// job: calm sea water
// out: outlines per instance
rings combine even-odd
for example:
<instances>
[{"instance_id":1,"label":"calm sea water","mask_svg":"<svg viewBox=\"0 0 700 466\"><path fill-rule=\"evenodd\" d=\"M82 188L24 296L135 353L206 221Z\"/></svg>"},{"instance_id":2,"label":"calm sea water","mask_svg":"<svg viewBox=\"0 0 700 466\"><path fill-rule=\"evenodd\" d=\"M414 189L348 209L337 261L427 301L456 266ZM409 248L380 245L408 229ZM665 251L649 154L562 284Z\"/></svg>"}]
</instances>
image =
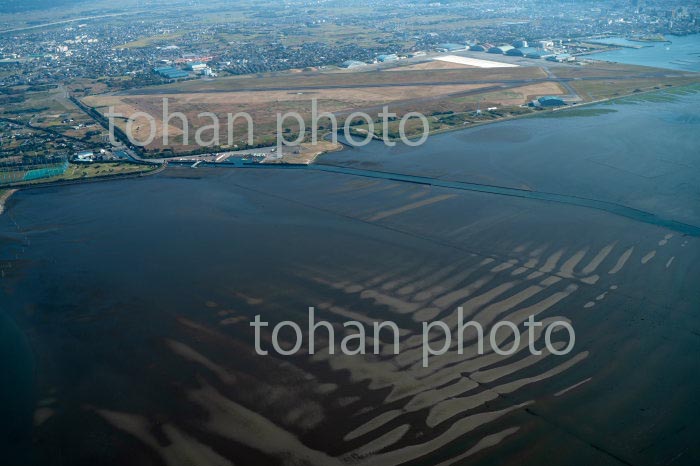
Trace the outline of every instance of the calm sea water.
<instances>
[{"instance_id":1,"label":"calm sea water","mask_svg":"<svg viewBox=\"0 0 700 466\"><path fill-rule=\"evenodd\" d=\"M697 154L700 144L700 93L680 91L679 95L665 93L643 97L631 98L591 108L576 109L553 118L528 118L433 136L425 146L410 148L401 146L387 147L380 143L373 143L365 147L326 155L320 162L351 167L372 169L452 180L564 194L618 203L680 221L700 226L700 185L696 181L700 173L700 158ZM597 114L598 109L607 113Z\"/></svg>"},{"instance_id":2,"label":"calm sea water","mask_svg":"<svg viewBox=\"0 0 700 466\"><path fill-rule=\"evenodd\" d=\"M625 48L618 50L590 55L595 59L629 64L688 71L700 71L700 35L695 34L686 36L667 36L668 42L634 42L621 38L606 40L605 43L617 43L624 45L643 46L639 49Z\"/></svg>"},{"instance_id":3,"label":"calm sea water","mask_svg":"<svg viewBox=\"0 0 700 466\"><path fill-rule=\"evenodd\" d=\"M577 348L586 361L562 372L553 361L523 367L515 374L502 367L505 382L529 381L521 389L488 402L482 412L530 402L528 411L518 410L435 452L435 459L446 460L472 447L481 437L516 428L517 434L497 447L498 455L480 454L474 464L545 464L553 453L565 464L616 464L616 457L633 464L664 463L679 457L684 465L700 458L697 417L700 413L698 360L700 239L594 209L312 170L200 169L172 168L155 177L18 192L0 218L2 368L9 381L1 391L4 420L0 450L4 464L121 465L161 464L155 444L202 453L204 446L243 464L279 464L279 460L241 442L232 426L232 438L208 429L236 423L234 417L210 424L216 412L195 396L205 383L292 433L310 448L338 456L363 444L344 440L359 420L397 406L381 402L387 390L371 388L389 377L386 368L334 366L301 357L280 363L251 355L251 334L245 320L260 312L271 321L303 318L309 304L395 321L409 329L419 325L395 303L419 301L421 283L432 283L436 293L456 292L480 278L507 298L530 291L528 281L510 270L534 260L562 268L561 279L545 291L553 304L542 316L569 318L577 331ZM699 96L664 95L655 102L632 100L599 107L614 111L601 115L526 119L437 136L420 148L371 146L327 155L323 163L552 192L616 202L700 226ZM425 409L398 419L381 434L408 424L407 445L434 438L453 426L454 418L434 429L425 429ZM580 282L578 272L588 262L599 262L596 282ZM537 382L548 370L557 373Z\"/></svg>"}]
</instances>

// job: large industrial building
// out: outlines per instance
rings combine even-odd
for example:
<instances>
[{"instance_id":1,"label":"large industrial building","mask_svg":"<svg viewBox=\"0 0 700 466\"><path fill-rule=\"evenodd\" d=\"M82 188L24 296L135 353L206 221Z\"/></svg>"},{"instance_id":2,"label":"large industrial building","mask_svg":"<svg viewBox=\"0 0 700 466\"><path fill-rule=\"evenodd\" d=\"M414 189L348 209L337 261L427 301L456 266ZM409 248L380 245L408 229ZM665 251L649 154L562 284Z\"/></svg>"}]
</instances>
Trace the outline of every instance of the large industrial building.
<instances>
[{"instance_id":1,"label":"large industrial building","mask_svg":"<svg viewBox=\"0 0 700 466\"><path fill-rule=\"evenodd\" d=\"M470 47L464 44L448 43L445 43L437 45L436 50L442 52L450 52L462 50L468 50L469 48Z\"/></svg>"},{"instance_id":2,"label":"large industrial building","mask_svg":"<svg viewBox=\"0 0 700 466\"><path fill-rule=\"evenodd\" d=\"M398 60L400 58L395 54L383 54L378 56L377 57L377 61L381 62L385 62L394 61Z\"/></svg>"},{"instance_id":3,"label":"large industrial building","mask_svg":"<svg viewBox=\"0 0 700 466\"><path fill-rule=\"evenodd\" d=\"M204 63L198 62L193 62L189 64L188 63L187 68L188 70L197 71L203 71L208 68L208 65Z\"/></svg>"},{"instance_id":4,"label":"large industrial building","mask_svg":"<svg viewBox=\"0 0 700 466\"><path fill-rule=\"evenodd\" d=\"M536 48L527 47L524 47L520 48L514 48L508 51L506 54L510 56L517 56L524 57L529 53L533 53L538 52Z\"/></svg>"},{"instance_id":5,"label":"large industrial building","mask_svg":"<svg viewBox=\"0 0 700 466\"><path fill-rule=\"evenodd\" d=\"M470 47L470 50L475 51L486 52L492 48L494 47L494 44L485 43L483 44L477 44Z\"/></svg>"},{"instance_id":6,"label":"large industrial building","mask_svg":"<svg viewBox=\"0 0 700 466\"><path fill-rule=\"evenodd\" d=\"M566 104L561 97L553 96L544 96L537 99L537 103L542 107L556 107L565 106Z\"/></svg>"},{"instance_id":7,"label":"large industrial building","mask_svg":"<svg viewBox=\"0 0 700 466\"><path fill-rule=\"evenodd\" d=\"M187 72L173 67L162 67L154 68L153 71L158 74L168 79L177 79L187 77L190 75Z\"/></svg>"},{"instance_id":8,"label":"large industrial building","mask_svg":"<svg viewBox=\"0 0 700 466\"><path fill-rule=\"evenodd\" d=\"M488 53L499 54L505 54L509 52L511 50L515 48L509 45L503 45L501 46L494 47L488 50Z\"/></svg>"},{"instance_id":9,"label":"large industrial building","mask_svg":"<svg viewBox=\"0 0 700 466\"><path fill-rule=\"evenodd\" d=\"M355 60L347 60L340 65L344 68L350 69L364 66L368 65L364 62Z\"/></svg>"},{"instance_id":10,"label":"large industrial building","mask_svg":"<svg viewBox=\"0 0 700 466\"><path fill-rule=\"evenodd\" d=\"M569 54L558 54L556 55L552 55L547 57L547 60L551 61L560 62L566 62L575 61L576 59L575 57Z\"/></svg>"},{"instance_id":11,"label":"large industrial building","mask_svg":"<svg viewBox=\"0 0 700 466\"><path fill-rule=\"evenodd\" d=\"M554 55L552 53L532 47L525 47L521 48L516 48L509 50L506 54L510 56L516 56L535 59L540 59L547 58Z\"/></svg>"}]
</instances>

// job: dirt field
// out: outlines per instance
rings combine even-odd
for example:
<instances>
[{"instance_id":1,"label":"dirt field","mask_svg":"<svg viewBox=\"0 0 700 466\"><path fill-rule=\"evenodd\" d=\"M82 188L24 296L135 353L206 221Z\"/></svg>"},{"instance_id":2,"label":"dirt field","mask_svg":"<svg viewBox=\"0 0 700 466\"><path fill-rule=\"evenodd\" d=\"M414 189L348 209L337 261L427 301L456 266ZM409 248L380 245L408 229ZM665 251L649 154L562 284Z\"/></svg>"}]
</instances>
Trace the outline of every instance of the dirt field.
<instances>
[{"instance_id":1,"label":"dirt field","mask_svg":"<svg viewBox=\"0 0 700 466\"><path fill-rule=\"evenodd\" d=\"M559 84L554 82L544 82L535 84L512 88L500 91L490 92L457 98L455 100L456 103L481 102L488 104L513 106L525 104L538 97L546 95L561 95L565 93Z\"/></svg>"},{"instance_id":2,"label":"dirt field","mask_svg":"<svg viewBox=\"0 0 700 466\"><path fill-rule=\"evenodd\" d=\"M248 112L254 122L256 135L260 138L271 136L275 131L278 112L298 111L310 124L312 112L312 99L316 99L318 113L328 112L346 114L354 110L386 105L394 103L407 103L422 99L430 101L493 86L489 83L477 85L448 85L318 89L312 89L297 92L283 91L220 92L210 93L115 96L95 96L84 99L85 103L106 114L110 106L116 113L129 116L139 112L145 112L154 117L156 124L155 141L148 147L154 149L163 148L163 117L164 99L167 99L168 113L181 112L185 114L190 125L190 147L195 128L212 123L210 117L198 118L199 113L212 112L220 119L220 135L227 135L228 113ZM145 119L137 119L131 130L137 140L146 140L151 129ZM181 119L171 118L168 125L168 134L178 143L185 142L178 138L182 133ZM233 133L242 134L247 130L244 119L236 119ZM118 119L114 122L123 130L126 126L126 119ZM214 135L213 129L202 137L207 140ZM186 151L189 147L181 147L178 151ZM376 118L378 110L369 115ZM295 120L289 118L287 122L293 124Z\"/></svg>"},{"instance_id":3,"label":"dirt field","mask_svg":"<svg viewBox=\"0 0 700 466\"><path fill-rule=\"evenodd\" d=\"M229 77L218 79L189 81L110 94L93 95L83 99L84 103L105 114L110 107L127 117L143 111L155 118L155 138L146 148L154 154L169 149L176 153L185 153L197 149L195 135L199 129L202 141L214 141L216 134L211 117L198 117L203 113L213 113L219 119L217 148L226 149L248 147L248 124L243 118L235 119L229 132L228 116L246 111L254 125L253 145L275 144L278 114L295 111L303 117L307 132L312 122L312 100L316 99L318 112L335 113L341 126L344 117L354 111L363 111L376 119L384 104L399 116L416 111L428 115L440 113L461 113L474 111L479 106L516 108L544 95L565 95L577 91L584 101L620 95L682 79L659 75L656 69L604 63L594 63L586 65L552 65L555 76L542 67L532 66L487 69L468 67L463 64L432 60L411 65L379 70L336 73L305 72ZM183 125L180 119L171 117L166 128L169 138L167 145L163 139L163 100L168 102L168 113L181 112L187 117L189 140L183 139ZM139 119L131 127L136 140L145 140L151 129L146 119ZM281 127L289 139L299 132L299 123L289 117ZM580 77L586 81L571 80L568 89L554 79ZM321 120L318 129L322 132L330 127L329 120ZM116 125L125 130L127 118L116 119ZM600 90L614 90L605 94Z\"/></svg>"},{"instance_id":4,"label":"dirt field","mask_svg":"<svg viewBox=\"0 0 700 466\"><path fill-rule=\"evenodd\" d=\"M477 67L456 63L442 61L432 60L424 62L400 67L400 71L419 70L429 70L462 69L466 69L468 68L473 69Z\"/></svg>"}]
</instances>

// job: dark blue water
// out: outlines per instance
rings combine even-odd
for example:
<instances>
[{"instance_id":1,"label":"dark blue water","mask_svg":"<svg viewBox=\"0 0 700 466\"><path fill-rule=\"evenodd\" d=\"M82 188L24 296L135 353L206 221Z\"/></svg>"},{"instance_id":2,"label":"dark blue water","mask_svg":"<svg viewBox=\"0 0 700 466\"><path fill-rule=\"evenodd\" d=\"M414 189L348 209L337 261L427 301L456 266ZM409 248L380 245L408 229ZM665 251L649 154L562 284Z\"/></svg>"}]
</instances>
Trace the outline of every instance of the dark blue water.
<instances>
[{"instance_id":1,"label":"dark blue water","mask_svg":"<svg viewBox=\"0 0 700 466\"><path fill-rule=\"evenodd\" d=\"M700 155L700 94L693 91L680 90L618 101L584 109L579 108L552 118L527 118L455 132L432 136L425 145L418 147L387 147L378 142L362 147L324 155L319 162L348 167L435 178L445 182L462 182L555 194L615 204L655 215L665 220L700 226ZM605 109L608 113L596 114L595 109ZM577 116L592 111L591 116Z\"/></svg>"},{"instance_id":2,"label":"dark blue water","mask_svg":"<svg viewBox=\"0 0 700 466\"><path fill-rule=\"evenodd\" d=\"M2 461L8 464L21 464L29 461L32 441L31 434L33 415L35 407L34 389L35 385L34 370L34 362L31 348L25 335L9 314L7 309L0 309L0 372L2 376L2 382L0 386L0 417L3 421L0 427L0 452L4 452Z\"/></svg>"},{"instance_id":3,"label":"dark blue water","mask_svg":"<svg viewBox=\"0 0 700 466\"><path fill-rule=\"evenodd\" d=\"M646 212L671 221L700 226L699 95L688 93L650 102L635 98L602 107L615 111L604 115L525 119L436 136L421 148L370 146L327 155L320 161L342 169L171 168L154 177L21 191L12 198L0 220L0 260L6 273L0 284L2 353L4 425L1 464L116 465L161 464L150 445L106 423L94 408L141 416L161 446L170 445L160 426L173 426L239 464L277 464L271 459L207 431L211 413L192 401L189 391L205 380L235 400L286 428L295 429L286 416L298 406L315 406L328 416L316 426L292 431L313 449L340 454L349 448L343 441L361 407L336 402L357 395L364 407L376 407L383 394L367 389L367 380L351 380L345 370L331 371L325 364L294 360L278 366L251 356L246 324L223 324L222 320L261 313L280 319L297 317L309 304L328 303L369 316L387 317L389 306L345 290L350 284L376 282L379 292L389 292L391 279L415 283L445 273L448 267L477 266L486 258L524 264L536 257L585 255L581 267L605 247L611 247L594 284L577 282L577 293L553 307L550 316L564 316L576 324L579 349L591 352L585 365L491 402L486 410L534 400L536 404L478 432L492 434L514 426L521 428L512 442L498 446L497 455L480 457L474 464L521 464L525 454L531 464L547 464L553 452L567 464L606 464L613 455L633 464L666 463L680 455L682 465L698 457L698 362L700 242L682 232L593 205L567 202L574 197ZM225 387L213 371L168 349L167 340L181 341L236 376L236 383ZM494 274L488 265L482 275L497 284L513 281L516 290L529 284L509 273ZM338 384L340 395L319 396L310 380ZM410 421L420 437L433 435L419 412ZM33 412L41 404L54 414L33 428ZM592 381L569 397L552 395L590 377ZM624 250L635 249L622 272L610 273ZM478 436L459 439L444 456L474 444ZM565 196L555 203L527 192ZM389 314L403 324L415 323L408 314ZM278 387L300 387L287 399ZM561 291L570 284L568 277L554 287ZM421 208L422 199L444 199ZM481 276L469 276L462 287Z\"/></svg>"}]
</instances>

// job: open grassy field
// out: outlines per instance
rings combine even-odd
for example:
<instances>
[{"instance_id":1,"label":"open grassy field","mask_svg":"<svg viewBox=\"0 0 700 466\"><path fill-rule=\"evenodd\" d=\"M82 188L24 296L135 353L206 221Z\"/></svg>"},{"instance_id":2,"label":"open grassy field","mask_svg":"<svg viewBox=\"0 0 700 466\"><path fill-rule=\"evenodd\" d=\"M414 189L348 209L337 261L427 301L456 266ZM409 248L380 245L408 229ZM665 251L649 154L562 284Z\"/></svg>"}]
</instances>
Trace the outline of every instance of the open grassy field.
<instances>
[{"instance_id":1,"label":"open grassy field","mask_svg":"<svg viewBox=\"0 0 700 466\"><path fill-rule=\"evenodd\" d=\"M21 122L34 128L44 129L89 143L99 144L106 137L106 133L97 123L78 108L68 99L66 90L58 86L39 90L25 86L14 88L12 94L0 97L0 116L11 120Z\"/></svg>"},{"instance_id":2,"label":"open grassy field","mask_svg":"<svg viewBox=\"0 0 700 466\"><path fill-rule=\"evenodd\" d=\"M71 163L66 172L62 175L51 179L51 181L68 180L74 180L92 178L106 176L125 175L152 171L157 167L154 165L141 165L118 162L105 162L103 163L75 164Z\"/></svg>"},{"instance_id":3,"label":"open grassy field","mask_svg":"<svg viewBox=\"0 0 700 466\"><path fill-rule=\"evenodd\" d=\"M672 86L683 86L699 82L697 77L665 77L655 79L651 78L620 80L606 80L604 79L592 81L574 81L570 84L584 100L589 101L608 99L636 93L662 89Z\"/></svg>"},{"instance_id":4,"label":"open grassy field","mask_svg":"<svg viewBox=\"0 0 700 466\"><path fill-rule=\"evenodd\" d=\"M100 178L109 178L118 176L133 175L151 172L158 169L159 165L151 164L152 165L118 162L96 162L94 163L70 163L66 171L62 175L15 183L12 187L31 186L40 184L64 181L73 181L86 180ZM13 189L0 189L0 211L3 203L14 191Z\"/></svg>"},{"instance_id":5,"label":"open grassy field","mask_svg":"<svg viewBox=\"0 0 700 466\"><path fill-rule=\"evenodd\" d=\"M351 43L359 47L376 47L381 45L382 39L386 40L390 38L390 34L381 32L371 28L347 25L340 26L332 23L325 23L319 25L309 26L292 31L288 31L282 39L282 42L287 46L298 46L305 43L314 41L333 45L339 45Z\"/></svg>"},{"instance_id":6,"label":"open grassy field","mask_svg":"<svg viewBox=\"0 0 700 466\"><path fill-rule=\"evenodd\" d=\"M458 63L444 61L434 60L413 64L407 64L400 66L400 71L425 70L452 69L462 69L469 68L474 69L475 67L469 65Z\"/></svg>"},{"instance_id":7,"label":"open grassy field","mask_svg":"<svg viewBox=\"0 0 700 466\"><path fill-rule=\"evenodd\" d=\"M590 61L590 60L578 65L558 66L555 69L557 77L578 79L583 78L607 78L616 77L620 78L638 75L656 74L667 75L677 74L670 70L664 70L656 68L643 66L601 61ZM588 59L595 59L595 55L591 55Z\"/></svg>"},{"instance_id":8,"label":"open grassy field","mask_svg":"<svg viewBox=\"0 0 700 466\"><path fill-rule=\"evenodd\" d=\"M184 35L184 31L180 31L174 33L164 34L148 37L144 37L134 41L129 42L117 47L118 49L145 48L157 44L162 43L166 43L179 38Z\"/></svg>"},{"instance_id":9,"label":"open grassy field","mask_svg":"<svg viewBox=\"0 0 700 466\"><path fill-rule=\"evenodd\" d=\"M483 90L492 90L507 83L512 86L546 78L546 73L538 67L522 67L485 70L472 68L446 69L393 70L347 73L322 73L274 74L261 78L252 76L193 81L112 94L104 94L85 97L82 102L105 114L110 107L117 113L127 116L140 112L146 112L156 118L155 140L147 147L154 153L170 148L176 153L185 153L195 149L194 132L196 128L212 123L209 117L197 118L200 113L213 112L221 123L219 133L227 136L227 115L246 111L255 122L255 145L275 142L277 114L292 111L300 113L308 126L311 122L312 99L316 99L319 112L331 112L339 116L342 125L342 116L357 110L365 111L375 118L383 105L396 106L403 113L410 111L443 111L446 104L453 99L454 111L466 111L478 100L459 100L459 98ZM493 103L523 104L530 94L562 94L562 90L554 83L538 83L528 92L515 92L499 99L493 99ZM170 138L167 147L163 142L163 99L167 99L169 113L181 112L187 116L190 138L185 145L182 136L184 127L180 119L171 119L166 128ZM246 122L241 119L234 121L234 139L230 141L226 138L222 147L241 145L247 130ZM145 140L151 127L143 120L132 125L132 134L139 140ZM299 129L294 119L288 119L283 126L293 132ZM202 132L202 140L209 140L215 131ZM117 125L125 129L126 119L116 119ZM330 122L326 121L319 124L328 128Z\"/></svg>"}]
</instances>

